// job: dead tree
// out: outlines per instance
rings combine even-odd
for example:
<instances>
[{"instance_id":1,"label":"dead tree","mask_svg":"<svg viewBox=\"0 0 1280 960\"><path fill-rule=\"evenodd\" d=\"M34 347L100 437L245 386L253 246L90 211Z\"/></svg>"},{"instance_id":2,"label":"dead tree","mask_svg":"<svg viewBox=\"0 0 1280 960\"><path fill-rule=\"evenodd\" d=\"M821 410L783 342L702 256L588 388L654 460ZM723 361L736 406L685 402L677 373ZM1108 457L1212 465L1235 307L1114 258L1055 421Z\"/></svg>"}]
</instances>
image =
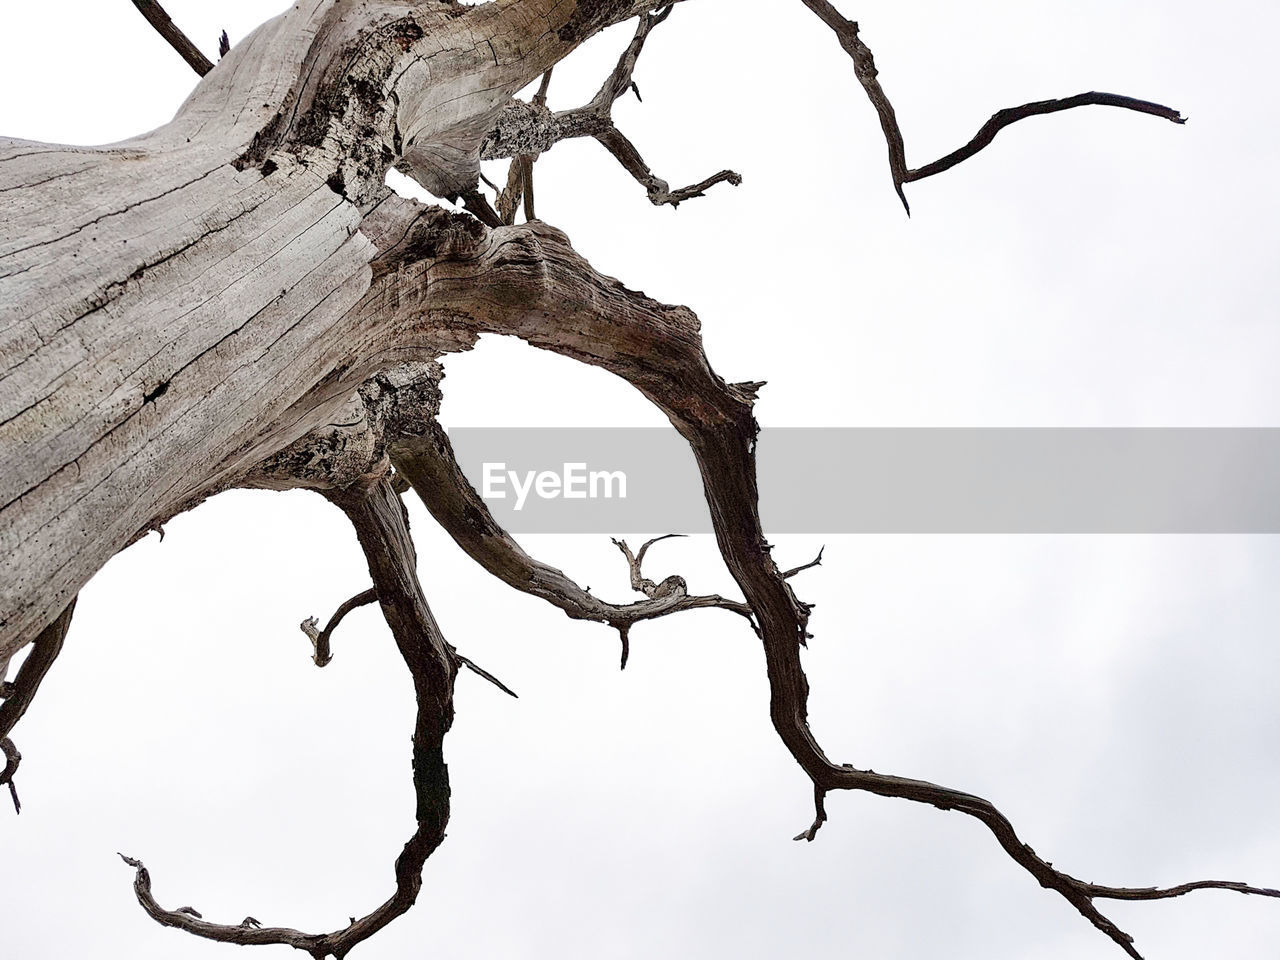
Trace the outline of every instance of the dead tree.
<instances>
[{"instance_id":1,"label":"dead tree","mask_svg":"<svg viewBox=\"0 0 1280 960\"><path fill-rule=\"evenodd\" d=\"M425 861L443 839L451 795L442 744L453 720L453 680L463 666L501 683L457 653L437 628L418 577L401 495L411 488L464 550L494 576L579 618L617 629L624 667L633 624L694 608L719 607L744 618L765 648L773 727L812 785L816 818L796 839L813 840L826 817L823 798L832 790L858 790L959 811L982 822L1010 858L1135 958L1133 940L1099 910L1099 900L1159 900L1210 887L1275 897L1280 891L1224 881L1198 881L1164 889L1106 886L1071 877L1037 855L992 802L955 789L830 761L809 728L803 662L809 608L773 559L757 513L753 402L759 383L726 383L711 369L693 311L654 300L593 269L561 232L534 217L534 169L538 157L566 138L593 137L638 181L653 204L679 204L740 177L729 169L676 189L655 174L612 120L612 105L635 87L632 74L649 34L671 16L675 4L648 0L500 0L473 6L439 0L302 0L209 63L152 0L134 3L202 77L171 123L108 148L0 141L0 663L33 646L0 704L3 783L12 791L20 756L9 735L60 650L79 590L110 557L171 517L230 487L312 488L347 514L366 556L373 585L342 605L326 628L308 623L318 666L329 662L333 631L347 610L377 601L414 681L417 703L413 758L417 829L395 862L395 890L385 902L344 928L325 933L205 920L189 908L166 910L154 899L147 868L130 857L138 899L155 921L236 945L289 944L318 958L344 955L414 904ZM436 418L442 355L469 349L483 333L502 334L610 371L634 386L666 415L697 458L720 552L744 599L695 595L678 576L655 584L641 571L646 549L619 543L640 601L608 604L528 554L496 523L459 469ZM801 1L830 28L880 118L893 186L906 208L905 185L963 163L1019 119L1091 104L1118 107L1181 123L1177 110L1125 96L1093 92L998 111L967 144L938 160L911 167L892 106L859 29L825 0ZM599 31L635 19L635 36L592 100L576 110L551 111L545 101L552 68ZM385 186L392 167L468 213L402 199ZM480 160L510 158L508 181L491 202L481 187ZM525 102L516 94L541 77L538 92Z\"/></svg>"}]
</instances>

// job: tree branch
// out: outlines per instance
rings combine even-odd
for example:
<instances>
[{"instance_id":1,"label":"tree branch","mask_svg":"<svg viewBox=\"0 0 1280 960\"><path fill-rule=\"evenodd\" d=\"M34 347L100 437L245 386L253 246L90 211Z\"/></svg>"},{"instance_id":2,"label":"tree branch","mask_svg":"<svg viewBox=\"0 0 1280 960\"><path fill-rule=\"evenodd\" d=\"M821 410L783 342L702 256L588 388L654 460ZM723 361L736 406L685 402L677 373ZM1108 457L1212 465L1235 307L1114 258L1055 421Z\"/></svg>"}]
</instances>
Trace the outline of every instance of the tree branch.
<instances>
[{"instance_id":1,"label":"tree branch","mask_svg":"<svg viewBox=\"0 0 1280 960\"><path fill-rule=\"evenodd\" d=\"M985 824L1007 855L1046 888L1055 891L1132 957L1139 957L1130 937L1094 906L1094 899L1160 899L1211 887L1270 897L1277 891L1232 881L1198 881L1166 889L1108 887L1085 882L1053 867L1022 842L1009 820L987 799L926 781L881 774L829 761L807 722L808 682L800 659L810 608L796 597L785 574L774 563L759 520L755 460L757 425L752 410L757 384L727 384L713 372L703 350L696 317L687 308L666 306L599 274L572 250L563 234L537 222L502 233L504 245L520 244L520 255L505 254L506 262L520 264L512 271L496 270L472 279L474 298L487 306L470 317L478 331L514 335L531 344L615 372L658 406L690 445L698 464L719 549L752 611L763 642L770 693L770 716L780 739L814 784L817 812L814 823L800 838L811 839L825 818L823 799L832 790L857 790L961 812ZM464 519L467 498L445 500L442 522L480 563L527 593L544 589L526 558L506 544L490 555L491 542L502 543L503 533L467 532L471 523L483 532L493 521L482 515ZM450 489L455 499L459 485L438 482L439 476L405 463L405 473L429 502L432 489ZM551 588L549 599L576 614L577 599Z\"/></svg>"},{"instance_id":2,"label":"tree branch","mask_svg":"<svg viewBox=\"0 0 1280 960\"><path fill-rule=\"evenodd\" d=\"M845 18L826 0L802 0L835 34L841 46L852 60L856 76L878 115L889 154L889 163L895 190L909 215L909 207L902 186L906 179L907 170L903 138L894 109L878 80L878 73L872 53L858 35L858 24Z\"/></svg>"},{"instance_id":3,"label":"tree branch","mask_svg":"<svg viewBox=\"0 0 1280 960\"><path fill-rule=\"evenodd\" d=\"M496 211L501 225L511 225L515 223L515 214L522 198L526 182L525 167L533 162L531 156L522 154L511 158L508 170L507 183L496 199Z\"/></svg>"},{"instance_id":4,"label":"tree branch","mask_svg":"<svg viewBox=\"0 0 1280 960\"><path fill-rule=\"evenodd\" d=\"M135 6L155 29L179 54L198 75L203 77L213 69L213 65L179 28L173 22L161 5L155 0L132 0ZM220 53L224 54L229 48L224 31L220 48ZM227 49L221 49L223 43Z\"/></svg>"},{"instance_id":5,"label":"tree branch","mask_svg":"<svg viewBox=\"0 0 1280 960\"><path fill-rule=\"evenodd\" d=\"M742 176L731 170L724 170L695 184L673 190L667 182L655 176L631 141L614 126L611 107L627 90L638 90L633 79L633 72L648 35L659 24L666 20L674 7L667 5L656 12L641 14L638 19L636 33L611 72L590 102L578 108L553 113L545 107L547 76L531 104L518 101L507 107L481 146L481 159L513 158L512 177L518 172L523 179L518 188L510 180L503 196L510 203L518 201L521 189L527 199L531 192L531 169L538 156L562 140L590 136L598 140L643 187L653 204L678 206L683 201L704 195L709 188L722 182L740 185ZM517 169L514 165L522 157L527 158L527 165ZM512 223L514 217L503 215L503 223ZM499 213L503 214L503 202L500 198ZM526 210L526 219L534 218Z\"/></svg>"},{"instance_id":6,"label":"tree branch","mask_svg":"<svg viewBox=\"0 0 1280 960\"><path fill-rule=\"evenodd\" d=\"M12 682L3 684L3 701L0 705L0 750L5 756L5 765L0 775L0 785L7 785L16 813L20 813L21 807L14 778L23 757L8 735L29 707L46 675L61 651L76 604L74 598L58 617L46 626L31 644L31 649Z\"/></svg>"},{"instance_id":7,"label":"tree branch","mask_svg":"<svg viewBox=\"0 0 1280 960\"><path fill-rule=\"evenodd\" d=\"M1112 106L1157 116L1178 124L1185 124L1186 120L1177 110L1160 104L1120 95L1100 92L1088 92L1067 98L1034 102L1015 107L1002 109L992 116L969 142L955 151L922 167L906 171L905 182L917 181L940 173L971 157L990 144L1001 129L1019 120L1088 105Z\"/></svg>"},{"instance_id":8,"label":"tree branch","mask_svg":"<svg viewBox=\"0 0 1280 960\"><path fill-rule=\"evenodd\" d=\"M1186 121L1178 111L1163 105L1115 94L1091 92L1064 99L1034 102L998 111L966 145L942 158L919 168L911 169L907 166L903 137L892 105L880 84L872 52L860 38L858 24L843 17L828 0L802 0L835 34L841 46L851 58L856 76L879 117L889 156L889 164L895 190L908 214L910 210L903 188L904 183L917 181L944 171L971 157L990 144L999 131L1010 124L1025 118L1092 104L1120 107L1161 117L1180 124Z\"/></svg>"},{"instance_id":9,"label":"tree branch","mask_svg":"<svg viewBox=\"0 0 1280 960\"><path fill-rule=\"evenodd\" d=\"M814 560L787 570L782 573L783 579L789 579L806 570L821 565L825 546L822 546Z\"/></svg>"},{"instance_id":10,"label":"tree branch","mask_svg":"<svg viewBox=\"0 0 1280 960\"><path fill-rule=\"evenodd\" d=\"M5 758L5 765L0 774L0 784L7 785L16 814L21 814L21 805L13 778L17 771L22 759L21 754L11 739L3 736L0 740L0 750Z\"/></svg>"},{"instance_id":11,"label":"tree branch","mask_svg":"<svg viewBox=\"0 0 1280 960\"><path fill-rule=\"evenodd\" d=\"M628 563L632 589L652 599L668 596L677 591L682 591L687 587L684 579L677 576L668 577L659 584L643 576L641 566L649 548L660 541L683 536L682 534L668 534L646 541L634 555L625 540L612 539L613 544L618 547L625 557Z\"/></svg>"},{"instance_id":12,"label":"tree branch","mask_svg":"<svg viewBox=\"0 0 1280 960\"><path fill-rule=\"evenodd\" d=\"M649 200L655 205L669 204L673 207L686 200L703 196L706 190L718 183L723 182L740 185L742 181L741 175L731 170L723 170L696 184L672 190L666 181L654 175L631 141L611 125L607 130L595 136L596 140L610 152L636 181L645 187Z\"/></svg>"},{"instance_id":13,"label":"tree branch","mask_svg":"<svg viewBox=\"0 0 1280 960\"><path fill-rule=\"evenodd\" d=\"M416 556L409 533L405 508L389 480L383 479L367 490L328 491L325 495L346 513L364 550L381 608L414 683L417 707L413 743L413 771L417 827L394 864L395 892L382 905L342 929L325 934L310 934L287 927L264 927L251 917L236 925L207 922L189 908L166 910L152 896L150 874L141 861L120 855L135 870L134 891L145 912L158 922L210 940L241 945L288 945L321 960L329 956L342 960L351 949L406 912L418 898L425 861L442 842L449 815L450 786L441 744L453 721L453 687L459 660L441 633L426 602L416 571Z\"/></svg>"},{"instance_id":14,"label":"tree branch","mask_svg":"<svg viewBox=\"0 0 1280 960\"><path fill-rule=\"evenodd\" d=\"M300 629L311 639L313 646L313 660L317 666L322 668L332 661L330 642L332 633L348 613L362 606L377 602L378 598L376 589L369 588L346 601L337 609L323 630L317 630L318 622L313 616L300 623Z\"/></svg>"},{"instance_id":15,"label":"tree branch","mask_svg":"<svg viewBox=\"0 0 1280 960\"><path fill-rule=\"evenodd\" d=\"M491 574L519 590L544 599L565 612L571 618L612 625L626 641L632 624L694 609L715 608L728 610L751 620L751 611L745 604L716 595L688 595L681 577L670 578L662 583L672 585L668 591L631 604L613 604L596 597L559 570L530 557L496 520L460 469L445 431L433 420L419 426L416 436L401 425L399 438L390 441L388 453L398 473L407 479L430 513L462 549Z\"/></svg>"}]
</instances>

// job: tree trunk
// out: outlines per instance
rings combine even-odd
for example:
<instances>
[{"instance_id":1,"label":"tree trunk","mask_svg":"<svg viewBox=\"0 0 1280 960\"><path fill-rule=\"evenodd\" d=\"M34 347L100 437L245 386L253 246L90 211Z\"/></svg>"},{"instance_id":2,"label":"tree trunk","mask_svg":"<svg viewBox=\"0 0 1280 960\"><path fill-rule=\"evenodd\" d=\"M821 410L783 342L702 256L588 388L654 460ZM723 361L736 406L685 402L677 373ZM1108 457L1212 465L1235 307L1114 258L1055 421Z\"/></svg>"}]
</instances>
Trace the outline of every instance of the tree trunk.
<instances>
[{"instance_id":1,"label":"tree trunk","mask_svg":"<svg viewBox=\"0 0 1280 960\"><path fill-rule=\"evenodd\" d=\"M112 555L157 523L235 482L244 472L325 421L369 374L395 357L434 355L460 342L428 321L393 324L366 304L385 231L406 225L376 215L388 202L385 169L397 161L439 196L454 197L476 183L478 143L510 96L601 25L646 5L506 1L479 7L308 0L253 32L205 78L169 125L122 143L94 149L0 140L0 192L6 193L0 257L0 607L0 658L33 639ZM582 8L609 7L594 22Z\"/></svg>"}]
</instances>

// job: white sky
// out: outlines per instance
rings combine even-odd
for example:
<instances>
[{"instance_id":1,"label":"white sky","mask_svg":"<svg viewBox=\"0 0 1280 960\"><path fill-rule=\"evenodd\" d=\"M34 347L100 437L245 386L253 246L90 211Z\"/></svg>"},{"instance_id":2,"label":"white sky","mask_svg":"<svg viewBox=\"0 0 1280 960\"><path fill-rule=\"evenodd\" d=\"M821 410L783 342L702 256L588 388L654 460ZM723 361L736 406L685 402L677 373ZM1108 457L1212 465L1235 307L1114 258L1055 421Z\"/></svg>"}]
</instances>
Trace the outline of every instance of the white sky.
<instances>
[{"instance_id":1,"label":"white sky","mask_svg":"<svg viewBox=\"0 0 1280 960\"><path fill-rule=\"evenodd\" d=\"M904 218L890 186L878 125L836 43L799 2L691 0L654 33L636 75L645 103L621 102L617 118L659 175L681 185L731 165L746 179L674 210L655 208L594 142L561 144L537 166L538 209L602 269L659 298L697 309L715 367L729 380L768 379L757 413L765 425L1277 425L1276 70L1272 65L1280 8L1268 3L888 3L840 4L862 23L917 164L952 150L1000 106L1098 88L1160 100L1190 115L1186 127L1098 107L1016 125L974 161L908 190L915 218ZM832 796L829 822L813 845L789 841L812 817L809 786L769 729L762 656L738 619L711 610L636 628L630 668L619 675L615 639L489 579L414 507L423 583L450 640L521 693L517 702L464 675L447 750L455 800L448 841L428 863L418 907L357 951L360 958L454 957L515 958L1115 958L1119 950L1005 859L980 826L960 816L859 795ZM314 495L231 492L120 555L84 590L64 653L14 737L23 753L21 818L0 812L0 942L7 957L214 958L240 954L157 926L139 911L117 849L148 862L162 904L193 904L211 919L334 929L391 892L391 862L412 830L409 750L413 695L375 610L356 612L336 635L334 664L318 672L297 625L368 585L362 557L340 514ZM1280 884L1280 736L1279 543L1274 537L991 537L827 537L826 565L803 576L801 597L817 603L808 666L814 730L835 759L966 788L995 800L1039 853L1078 875L1110 884L1165 884L1208 877ZM8 4L0 46L0 133L85 144L120 139L164 122L195 79L128 3ZM491 342L447 362L445 421L450 425L659 425L642 398L605 374L512 343ZM1280 904L1211 892L1178 901L1110 908L1149 958L1274 957ZM605 537L527 537L526 547L612 599L627 598L623 565ZM281 3L168 1L169 13L210 53L222 27L237 41ZM651 576L680 571L698 592L733 589L707 536L655 548ZM556 70L552 106L589 97L630 32L622 27ZM820 538L777 538L780 560L808 560Z\"/></svg>"}]
</instances>

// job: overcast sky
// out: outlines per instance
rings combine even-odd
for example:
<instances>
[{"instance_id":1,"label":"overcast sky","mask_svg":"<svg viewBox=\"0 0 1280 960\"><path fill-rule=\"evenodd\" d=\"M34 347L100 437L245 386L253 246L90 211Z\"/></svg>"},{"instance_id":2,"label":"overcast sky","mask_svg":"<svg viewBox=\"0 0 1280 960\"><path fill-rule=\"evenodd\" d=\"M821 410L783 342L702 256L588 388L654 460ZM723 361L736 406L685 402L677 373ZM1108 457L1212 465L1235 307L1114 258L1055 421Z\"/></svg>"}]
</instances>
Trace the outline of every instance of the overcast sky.
<instances>
[{"instance_id":1,"label":"overcast sky","mask_svg":"<svg viewBox=\"0 0 1280 960\"><path fill-rule=\"evenodd\" d=\"M1016 125L974 161L908 190L915 215L905 218L892 191L877 122L836 42L798 1L690 0L653 34L636 75L645 103L620 102L616 118L660 176L682 185L731 165L746 179L674 210L656 208L593 141L561 144L537 165L538 210L606 273L700 314L711 360L728 380L767 380L757 415L768 426L1280 426L1280 335L1275 274L1279 206L1274 3L850 3L896 106L913 166L955 149L998 107L1097 88L1165 101L1191 117L1187 126L1096 107ZM738 618L708 610L637 627L627 672L617 672L617 639L489 579L411 505L425 590L449 639L521 693L515 701L468 674L459 678L457 723L445 744L455 798L448 840L428 863L418 907L358 950L357 957L556 958L1117 958L1120 950L1006 859L983 829L962 816L856 794L830 798L830 821L813 845L789 840L812 819L810 788L769 727L762 654ZM367 569L341 514L314 495L238 491L220 496L121 554L84 589L63 654L14 737L23 753L21 818L0 809L0 947L9 958L227 958L241 953L158 927L139 910L117 850L146 860L163 905L193 904L209 918L331 930L380 903L392 889L391 863L412 830L410 683L375 609L355 612L336 636L334 663L317 671L297 625L367 586ZM1074 874L1109 884L1167 884L1208 877L1280 884L1279 540L1266 536L776 537L779 561L802 563L825 541L826 561L797 584L816 608L808 653L813 728L833 759L964 788L993 799L1041 854ZM74 144L115 141L164 123L195 78L125 0L7 5L0 41L0 134ZM661 425L661 418L619 380L515 343L491 341L446 362L447 425ZM1275 957L1280 904L1209 891L1184 900L1109 908L1152 960ZM605 537L535 536L525 546L610 599L629 599L621 558ZM280 2L168 0L169 13L211 55L223 27L236 43ZM697 592L734 592L708 536L655 547L650 575L683 574ZM554 73L552 107L589 98L631 31L611 30Z\"/></svg>"}]
</instances>

